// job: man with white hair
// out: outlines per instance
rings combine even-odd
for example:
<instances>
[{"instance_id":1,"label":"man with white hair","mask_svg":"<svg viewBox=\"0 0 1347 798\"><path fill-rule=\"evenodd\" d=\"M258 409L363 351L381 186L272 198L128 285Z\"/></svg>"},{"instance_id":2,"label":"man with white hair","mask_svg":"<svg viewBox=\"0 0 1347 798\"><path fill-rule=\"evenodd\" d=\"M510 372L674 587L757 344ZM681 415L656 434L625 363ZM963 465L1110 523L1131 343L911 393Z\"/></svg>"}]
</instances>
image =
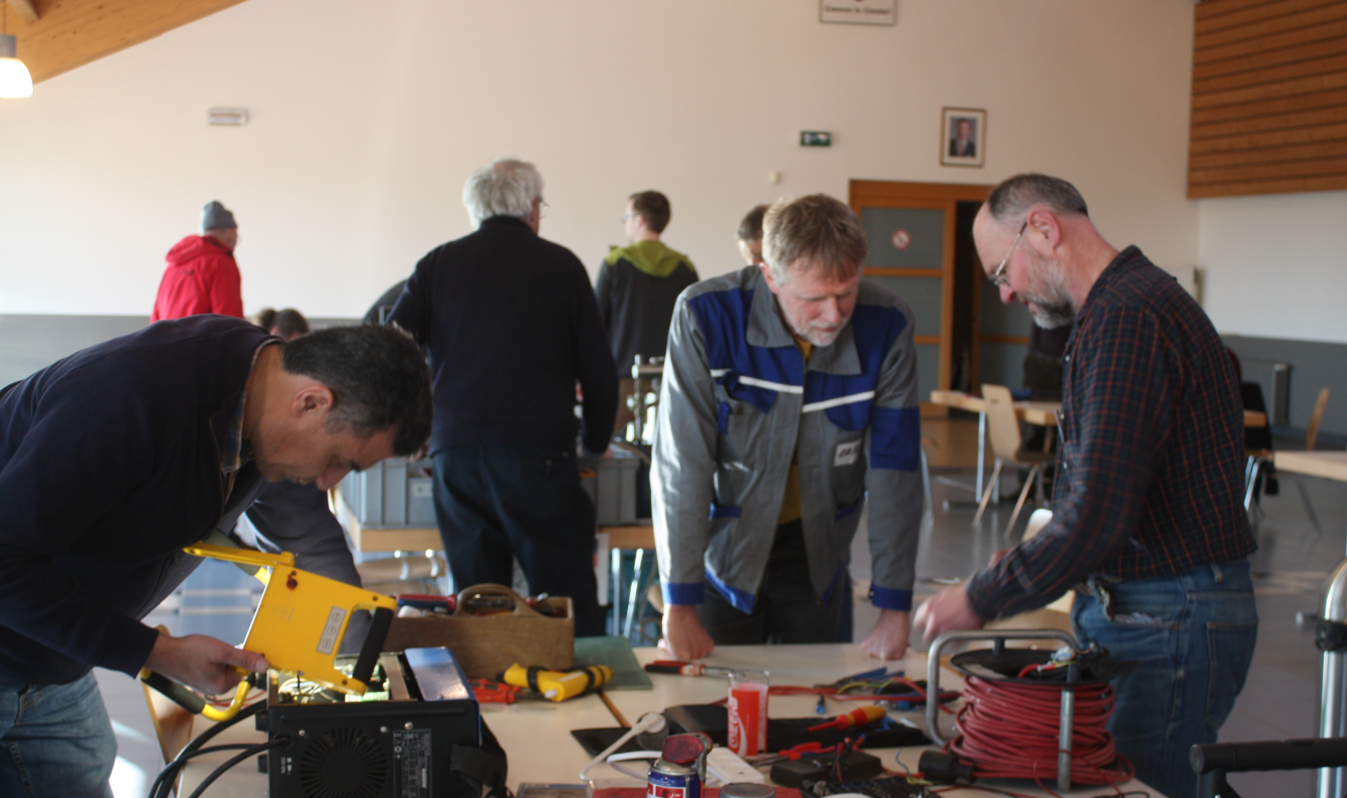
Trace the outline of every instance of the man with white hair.
<instances>
[{"instance_id":1,"label":"man with white hair","mask_svg":"<svg viewBox=\"0 0 1347 798\"><path fill-rule=\"evenodd\" d=\"M542 178L533 164L503 157L481 168L466 181L462 198L477 231L435 248L419 262L389 318L425 345L434 376L434 414L430 450L434 463L435 508L453 579L458 590L479 583L512 583L512 560L517 557L533 592L572 597L578 636L604 633L593 565L595 514L578 476L574 406L577 380L583 392L583 447L594 454L606 452L617 406L617 371L586 270L572 251L537 236L545 207Z\"/></svg>"},{"instance_id":2,"label":"man with white hair","mask_svg":"<svg viewBox=\"0 0 1347 798\"><path fill-rule=\"evenodd\" d=\"M851 543L868 496L873 571L870 596L881 617L862 645L870 655L892 660L905 654L922 505L919 469L919 410L912 310L901 298L861 277L868 241L856 215L842 202L818 193L772 206L765 218L764 263L696 284L679 297L670 331L653 457L652 490L657 547L665 600L664 645L680 658L706 657L716 644L801 643L850 639L850 629L840 629Z\"/></svg>"}]
</instances>

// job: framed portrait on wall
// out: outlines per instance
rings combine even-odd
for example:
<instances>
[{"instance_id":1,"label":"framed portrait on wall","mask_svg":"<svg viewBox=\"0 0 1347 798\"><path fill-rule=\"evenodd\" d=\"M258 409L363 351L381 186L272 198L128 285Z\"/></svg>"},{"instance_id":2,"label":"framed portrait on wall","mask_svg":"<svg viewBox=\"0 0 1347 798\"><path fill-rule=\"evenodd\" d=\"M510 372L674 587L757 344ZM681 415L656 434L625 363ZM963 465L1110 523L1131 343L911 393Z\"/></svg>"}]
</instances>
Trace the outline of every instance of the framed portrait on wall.
<instances>
[{"instance_id":1,"label":"framed portrait on wall","mask_svg":"<svg viewBox=\"0 0 1347 798\"><path fill-rule=\"evenodd\" d=\"M941 144L941 164L947 166L980 167L984 166L984 156L986 132L986 111L982 109L957 108L945 107L942 111Z\"/></svg>"}]
</instances>

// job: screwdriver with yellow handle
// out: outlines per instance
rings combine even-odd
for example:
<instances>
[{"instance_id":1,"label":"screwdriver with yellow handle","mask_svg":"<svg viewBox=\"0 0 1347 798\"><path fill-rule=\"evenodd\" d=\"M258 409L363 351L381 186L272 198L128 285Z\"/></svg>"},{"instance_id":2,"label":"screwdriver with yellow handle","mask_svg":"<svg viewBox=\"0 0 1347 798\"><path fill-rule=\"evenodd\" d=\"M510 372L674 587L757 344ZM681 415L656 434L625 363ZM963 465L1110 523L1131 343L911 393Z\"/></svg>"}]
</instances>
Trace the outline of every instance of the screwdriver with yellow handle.
<instances>
[{"instance_id":1,"label":"screwdriver with yellow handle","mask_svg":"<svg viewBox=\"0 0 1347 798\"><path fill-rule=\"evenodd\" d=\"M610 681L613 674L610 667L602 665L593 665L569 671L558 671L526 666L516 663L503 672L498 680L510 685L529 688L551 701L558 702L584 694L600 687Z\"/></svg>"},{"instance_id":2,"label":"screwdriver with yellow handle","mask_svg":"<svg viewBox=\"0 0 1347 798\"><path fill-rule=\"evenodd\" d=\"M829 729L845 729L862 726L880 720L886 716L886 710L879 706L866 706L838 716L838 717L831 721L810 727L805 731L809 733Z\"/></svg>"}]
</instances>

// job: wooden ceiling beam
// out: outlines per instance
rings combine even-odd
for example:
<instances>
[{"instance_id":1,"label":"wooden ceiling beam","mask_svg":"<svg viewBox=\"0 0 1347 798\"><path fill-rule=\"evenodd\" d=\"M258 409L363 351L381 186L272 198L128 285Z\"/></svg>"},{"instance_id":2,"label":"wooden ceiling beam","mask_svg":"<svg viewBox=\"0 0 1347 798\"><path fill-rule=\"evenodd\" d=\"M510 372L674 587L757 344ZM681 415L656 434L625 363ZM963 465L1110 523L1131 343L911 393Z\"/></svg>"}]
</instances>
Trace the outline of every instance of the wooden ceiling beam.
<instances>
[{"instance_id":1,"label":"wooden ceiling beam","mask_svg":"<svg viewBox=\"0 0 1347 798\"><path fill-rule=\"evenodd\" d=\"M39 15L32 0L8 0L9 3L24 21L30 24L38 21Z\"/></svg>"},{"instance_id":2,"label":"wooden ceiling beam","mask_svg":"<svg viewBox=\"0 0 1347 798\"><path fill-rule=\"evenodd\" d=\"M17 8L25 4L35 12L34 21L9 19L9 33L17 35L20 56L28 67L35 83L156 37L175 28L237 4L245 0L7 0ZM35 14L40 4L40 17Z\"/></svg>"}]
</instances>

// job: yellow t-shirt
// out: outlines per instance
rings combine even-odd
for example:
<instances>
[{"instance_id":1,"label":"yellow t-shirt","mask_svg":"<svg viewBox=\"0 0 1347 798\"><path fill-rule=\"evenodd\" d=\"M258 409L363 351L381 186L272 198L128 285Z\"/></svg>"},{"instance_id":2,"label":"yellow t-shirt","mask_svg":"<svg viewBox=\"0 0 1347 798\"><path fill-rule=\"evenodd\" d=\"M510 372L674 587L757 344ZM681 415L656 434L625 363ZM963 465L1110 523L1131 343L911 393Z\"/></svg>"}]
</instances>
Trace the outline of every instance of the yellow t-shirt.
<instances>
[{"instance_id":1,"label":"yellow t-shirt","mask_svg":"<svg viewBox=\"0 0 1347 798\"><path fill-rule=\"evenodd\" d=\"M802 514L799 473L798 442L797 438L797 445L788 474L784 496L778 519L778 525L785 524L800 519ZM812 351L812 345L808 341L793 336L795 343L802 353L806 364Z\"/></svg>"}]
</instances>

